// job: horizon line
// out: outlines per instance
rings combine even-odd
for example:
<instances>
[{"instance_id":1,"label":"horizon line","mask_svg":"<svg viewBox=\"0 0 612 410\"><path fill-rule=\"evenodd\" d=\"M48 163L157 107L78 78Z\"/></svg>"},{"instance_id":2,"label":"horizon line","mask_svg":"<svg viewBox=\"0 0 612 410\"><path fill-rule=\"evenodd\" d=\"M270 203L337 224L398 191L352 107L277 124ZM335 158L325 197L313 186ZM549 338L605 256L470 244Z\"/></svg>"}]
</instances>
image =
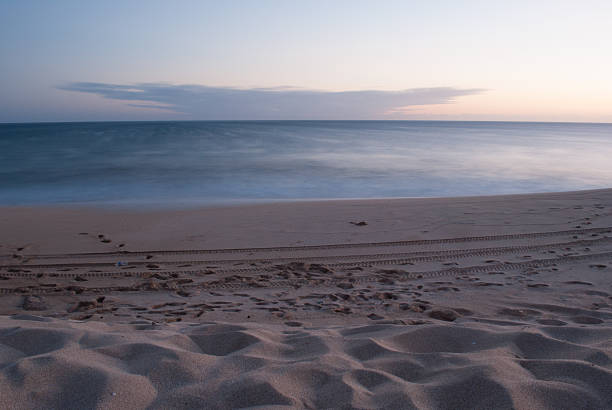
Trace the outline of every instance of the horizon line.
<instances>
[{"instance_id":1,"label":"horizon line","mask_svg":"<svg viewBox=\"0 0 612 410\"><path fill-rule=\"evenodd\" d=\"M515 123L538 124L581 124L604 125L612 125L612 122L574 121L540 121L518 120L441 120L419 119L367 119L363 120L353 119L276 119L241 119L237 120L97 120L91 121L87 120L79 121L41 121L19 122L4 122L0 121L0 126L7 125L33 125L56 124L70 124L103 123L164 123L179 122L183 123L208 122L428 122L467 123Z\"/></svg>"}]
</instances>

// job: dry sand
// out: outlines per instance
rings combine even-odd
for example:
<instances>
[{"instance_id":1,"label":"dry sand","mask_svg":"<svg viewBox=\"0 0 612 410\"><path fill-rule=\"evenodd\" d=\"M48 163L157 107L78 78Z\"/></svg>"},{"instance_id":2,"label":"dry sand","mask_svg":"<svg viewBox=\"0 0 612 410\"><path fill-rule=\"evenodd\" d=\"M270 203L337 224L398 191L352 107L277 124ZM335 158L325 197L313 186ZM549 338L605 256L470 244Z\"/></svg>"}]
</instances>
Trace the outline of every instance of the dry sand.
<instances>
[{"instance_id":1,"label":"dry sand","mask_svg":"<svg viewBox=\"0 0 612 410\"><path fill-rule=\"evenodd\" d=\"M595 409L612 408L612 189L567 193L465 198L326 201L173 210L145 210L53 208L1 208L0 215L0 408L243 408L506 408Z\"/></svg>"}]
</instances>

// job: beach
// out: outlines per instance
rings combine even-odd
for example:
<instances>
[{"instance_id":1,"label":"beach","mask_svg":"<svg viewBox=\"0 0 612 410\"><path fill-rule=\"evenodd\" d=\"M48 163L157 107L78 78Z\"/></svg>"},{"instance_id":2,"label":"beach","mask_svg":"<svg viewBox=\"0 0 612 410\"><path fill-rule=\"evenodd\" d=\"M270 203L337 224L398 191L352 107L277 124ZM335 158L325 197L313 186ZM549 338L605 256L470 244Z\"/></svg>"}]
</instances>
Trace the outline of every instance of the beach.
<instances>
[{"instance_id":1,"label":"beach","mask_svg":"<svg viewBox=\"0 0 612 410\"><path fill-rule=\"evenodd\" d=\"M602 47L602 39L612 38L611 3L338 1L47 2L25 0L0 2L0 146L0 410L331 409L515 410L612 409L612 112L611 54Z\"/></svg>"},{"instance_id":2,"label":"beach","mask_svg":"<svg viewBox=\"0 0 612 410\"><path fill-rule=\"evenodd\" d=\"M0 213L0 407L5 408L290 408L610 408L612 402L612 189L561 193L447 198L312 201L199 207L178 210L60 206L4 207Z\"/></svg>"}]
</instances>

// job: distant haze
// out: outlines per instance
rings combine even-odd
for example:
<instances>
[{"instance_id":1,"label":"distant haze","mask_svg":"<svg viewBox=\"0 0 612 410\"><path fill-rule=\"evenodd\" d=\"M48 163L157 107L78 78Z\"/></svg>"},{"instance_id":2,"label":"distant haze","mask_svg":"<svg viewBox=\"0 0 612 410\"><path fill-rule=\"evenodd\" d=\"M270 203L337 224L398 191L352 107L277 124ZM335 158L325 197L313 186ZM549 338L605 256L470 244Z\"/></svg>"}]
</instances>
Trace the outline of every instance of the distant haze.
<instances>
[{"instance_id":1,"label":"distant haze","mask_svg":"<svg viewBox=\"0 0 612 410\"><path fill-rule=\"evenodd\" d=\"M372 2L357 0L319 1L247 0L234 2L149 0L89 2L73 0L44 1L24 0L0 2L0 122L131 120L268 119L406 119L612 122L612 54L608 43L612 37L612 1L518 1L509 2L458 1L410 2L401 0Z\"/></svg>"}]
</instances>

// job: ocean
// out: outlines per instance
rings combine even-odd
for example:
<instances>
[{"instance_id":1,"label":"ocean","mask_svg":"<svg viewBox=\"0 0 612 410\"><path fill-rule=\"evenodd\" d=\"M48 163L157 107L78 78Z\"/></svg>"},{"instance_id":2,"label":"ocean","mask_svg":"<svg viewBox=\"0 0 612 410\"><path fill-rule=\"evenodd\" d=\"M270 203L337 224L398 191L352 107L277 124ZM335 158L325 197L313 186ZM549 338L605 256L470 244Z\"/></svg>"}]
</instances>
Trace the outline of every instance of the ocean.
<instances>
[{"instance_id":1,"label":"ocean","mask_svg":"<svg viewBox=\"0 0 612 410\"><path fill-rule=\"evenodd\" d=\"M405 121L243 121L217 122L133 122L0 124L0 205L75 204L101 204L183 206L224 203L311 199L456 196L544 192L612 187L612 124L563 123Z\"/></svg>"}]
</instances>

